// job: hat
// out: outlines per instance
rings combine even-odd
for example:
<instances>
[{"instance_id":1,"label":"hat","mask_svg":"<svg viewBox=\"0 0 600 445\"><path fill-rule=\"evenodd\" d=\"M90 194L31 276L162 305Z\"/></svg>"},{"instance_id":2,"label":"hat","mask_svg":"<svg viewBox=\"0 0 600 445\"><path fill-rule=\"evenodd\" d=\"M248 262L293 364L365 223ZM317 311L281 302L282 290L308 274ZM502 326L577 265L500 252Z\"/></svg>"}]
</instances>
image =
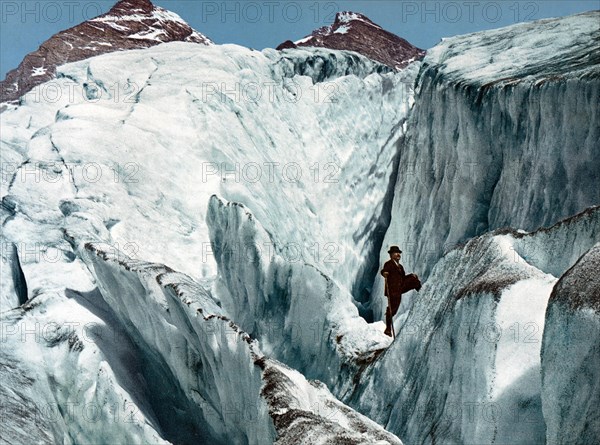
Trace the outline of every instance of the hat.
<instances>
[{"instance_id":1,"label":"hat","mask_svg":"<svg viewBox=\"0 0 600 445\"><path fill-rule=\"evenodd\" d=\"M397 253L402 253L398 246L394 245L392 245L388 251L388 254Z\"/></svg>"}]
</instances>

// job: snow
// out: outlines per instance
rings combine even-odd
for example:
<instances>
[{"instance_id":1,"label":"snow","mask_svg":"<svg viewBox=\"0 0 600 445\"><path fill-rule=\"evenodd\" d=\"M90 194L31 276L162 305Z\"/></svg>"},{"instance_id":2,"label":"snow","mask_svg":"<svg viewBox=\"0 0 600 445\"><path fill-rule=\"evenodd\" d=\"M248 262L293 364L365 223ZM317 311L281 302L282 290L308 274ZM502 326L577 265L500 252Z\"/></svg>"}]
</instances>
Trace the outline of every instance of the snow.
<instances>
[{"instance_id":1,"label":"snow","mask_svg":"<svg viewBox=\"0 0 600 445\"><path fill-rule=\"evenodd\" d=\"M378 445L393 444L401 445L401 441L396 437L382 430L380 426L366 417L354 412L338 401L322 383L317 381L307 381L302 374L286 366L270 360L264 360L265 385L263 393L270 405L270 411L276 425L283 425L278 430L278 438L275 443L279 445L306 445L327 444L343 442L378 444Z\"/></svg>"},{"instance_id":2,"label":"snow","mask_svg":"<svg viewBox=\"0 0 600 445\"><path fill-rule=\"evenodd\" d=\"M71 170L81 198L93 197L103 220L119 221L110 228L112 241L122 246L129 243L139 248L139 257L168 264L194 276L210 276L216 270L211 256L207 254L208 233L203 218L210 194L217 192L227 198L247 201L252 196L262 220L271 226L280 221L289 221L280 237L303 246L322 263L332 251L342 260L347 247L323 233L320 239L311 234L319 232L337 233L338 210L319 204L319 200L338 202L341 211L367 218L382 196L390 166L382 159L387 173L372 175L374 183L361 183L362 192L370 195L370 201L344 196L344 188L353 175L364 175L371 166L358 164L361 159L375 158L375 153L388 137L396 119L408 111L404 96L389 92L385 101L365 101L360 114L366 118L374 112L380 113L381 127L373 127L366 121L359 125L348 115L333 119L356 98L343 92L356 90L365 98L381 90L383 81L404 82L403 76L383 75L367 76L367 69L374 64L366 59L355 70L365 78L349 76L314 85L304 76L295 76L278 59L274 60L279 84L288 77L302 87L300 102L294 105L289 90L278 86L271 100L266 87L258 104L249 100L236 103L210 93L205 85L267 84L274 81L270 71L270 59L233 45L205 52L180 42L156 53L140 53L139 59L132 58L133 52L66 66L60 69L65 77L92 76L84 93L101 100L92 102L76 90L77 102L55 107L60 119L51 125L56 131L42 134L32 140L42 150L39 156L47 156L54 144ZM251 174L244 166L256 161L262 170L262 180L255 184L240 180L222 181L223 163L236 158L242 174ZM300 204L308 200L324 210L315 221L298 232L292 222ZM298 185L285 175L279 147L286 147L288 164L294 162L301 167L302 180ZM270 198L273 179L293 201L278 203L279 214L273 214ZM181 77L175 84L170 66L191 58L199 65L196 74L183 70L174 74ZM283 120L273 118L267 129L248 134L246 128L265 128L265 124L254 124L252 118L259 115L284 116ZM236 57L247 57L256 74L241 70L237 78L230 75L237 68ZM345 226L338 238L346 239L351 249L357 248L351 239L354 228ZM169 211L157 211L152 207L159 202L171 202ZM337 167L342 161L352 166L347 175ZM179 117L177 110L189 109L188 116ZM271 181L268 168L278 163ZM303 109L299 121L291 110ZM160 81L164 75L175 92ZM164 227L159 237L151 227ZM203 71L203 85L194 80ZM102 90L92 85L119 86ZM291 133L299 136L296 142L289 143ZM302 49L298 57L313 55ZM217 174L209 174L209 167L218 168ZM28 184L16 184L14 193ZM137 104L134 93L144 95ZM342 58L340 73L347 71ZM355 262L359 254L345 257ZM190 151L182 151L182 147L196 147ZM389 161L393 155L391 151L385 155ZM329 267L342 270L333 262ZM90 150L102 145L104 150ZM113 209L106 215L108 204ZM128 82L136 86L128 90ZM97 168L99 179L93 178ZM125 63L129 69L118 68ZM331 53L322 49L318 54Z\"/></svg>"},{"instance_id":3,"label":"snow","mask_svg":"<svg viewBox=\"0 0 600 445\"><path fill-rule=\"evenodd\" d=\"M391 339L383 334L382 324L378 323L368 324L361 318L348 293L316 267L303 261L290 261L286 259L285 250L269 236L256 217L240 204L224 202L214 196L210 204L207 218L213 249L219 268L220 276L223 281L220 285L228 290L226 297L221 300L223 306L234 319L255 338L267 342L269 355L293 367L308 377L319 379L332 388L344 383L348 368L355 368L361 360L370 360L390 344ZM245 245L245 252L254 252L246 262L233 256L236 246ZM261 246L271 246L268 251L261 251ZM304 357L313 357L309 362Z\"/></svg>"},{"instance_id":4,"label":"snow","mask_svg":"<svg viewBox=\"0 0 600 445\"><path fill-rule=\"evenodd\" d=\"M157 38L161 35L166 35L165 30L158 28L151 28L147 30L147 31L129 35L126 37L133 39L146 39L158 41L163 43L163 39Z\"/></svg>"},{"instance_id":5,"label":"snow","mask_svg":"<svg viewBox=\"0 0 600 445\"><path fill-rule=\"evenodd\" d=\"M598 51L597 39L600 35L600 31L597 26L600 14L597 10L558 19L546 19L533 22L521 23L498 29L443 39L441 43L428 51L424 63L433 65L442 64L446 79L461 80L480 85L495 81L510 82L516 79L542 79L553 75L578 76L581 70L598 72L598 66L591 60L585 61L581 59Z\"/></svg>"},{"instance_id":6,"label":"snow","mask_svg":"<svg viewBox=\"0 0 600 445\"><path fill-rule=\"evenodd\" d=\"M255 444L270 443L274 436L274 430L259 394L262 380L260 370L252 364L261 354L257 344L229 320L207 291L191 278L171 270L163 265L143 262L131 258L108 244L79 244L80 254L93 272L103 297L132 340L139 348L143 360L155 361L156 374L145 377L165 386L154 389L164 394L167 404L180 405L180 412L174 414L171 409L159 408L160 399L154 401L166 434L175 444L195 436L201 441L212 441L216 443L241 442ZM142 305L146 310L135 310Z\"/></svg>"},{"instance_id":7,"label":"snow","mask_svg":"<svg viewBox=\"0 0 600 445\"><path fill-rule=\"evenodd\" d=\"M176 22L187 26L187 24L180 16L173 12L155 6L151 14L142 14L120 15L108 15L96 17L88 21L94 22L103 22L108 24L111 26L116 24L112 22L120 21L118 22L134 21L143 22L148 20L169 21Z\"/></svg>"},{"instance_id":8,"label":"snow","mask_svg":"<svg viewBox=\"0 0 600 445\"><path fill-rule=\"evenodd\" d=\"M107 25L118 31L122 31L126 32L130 30L129 27L116 23L117 18L108 18L105 20L99 20L102 18L97 18L95 19L91 19L90 21L94 20L101 21Z\"/></svg>"},{"instance_id":9,"label":"snow","mask_svg":"<svg viewBox=\"0 0 600 445\"><path fill-rule=\"evenodd\" d=\"M527 252L522 233L503 233L499 230L470 240L466 244L450 251L439 260L419 294L413 297L410 309L396 318L396 340L386 352L384 359L375 363L360 387L341 399L396 434L408 443L423 443L434 439L433 424L443 428L446 443L523 443L544 442L545 424L542 412L540 354L548 300L557 281L556 277L537 268L517 252ZM591 225L598 234L600 213L596 208L551 227L526 234L528 246L540 246L541 250L536 251L536 264L544 264L543 258L550 260L555 257L555 246L564 245L571 251L590 249L597 241L597 235L589 236ZM569 245L569 239L577 239L578 246ZM388 414L385 407L391 402L392 406ZM382 393L381 386L389 389Z\"/></svg>"},{"instance_id":10,"label":"snow","mask_svg":"<svg viewBox=\"0 0 600 445\"><path fill-rule=\"evenodd\" d=\"M170 26L176 25L191 30L191 34L184 41L200 41L208 44L212 44L211 40L196 31L192 30L186 22L178 15L172 12L159 7L156 7L149 13L113 15L108 14L94 18L88 21L89 25L95 27L92 23L102 23L107 25L118 31L123 32L131 31L126 22L138 22L148 27L146 30L127 36L128 38L137 39L148 39L163 42L158 36L165 33L163 25L170 23ZM149 25L157 23L161 26L155 27ZM137 11L132 9L131 12Z\"/></svg>"},{"instance_id":11,"label":"snow","mask_svg":"<svg viewBox=\"0 0 600 445\"><path fill-rule=\"evenodd\" d=\"M344 23L348 23L352 21L361 21L371 26L374 26L381 29L381 27L369 21L363 19L361 15L353 12L347 11L342 11L337 14L337 17L340 22Z\"/></svg>"},{"instance_id":12,"label":"snow","mask_svg":"<svg viewBox=\"0 0 600 445\"><path fill-rule=\"evenodd\" d=\"M335 33L342 34L346 34L350 28L350 27L346 25L343 25L339 27L334 31L334 35Z\"/></svg>"},{"instance_id":13,"label":"snow","mask_svg":"<svg viewBox=\"0 0 600 445\"><path fill-rule=\"evenodd\" d=\"M254 51L235 45L202 46L175 41L147 49L111 53L59 67L55 84L62 92L56 101L44 101L44 83L0 114L2 161L10 164L2 180L1 363L16 364L14 372L3 370L0 403L11 415L6 429L17 444L29 429L39 442L156 443L397 443L497 443L560 442L565 437L593 437L597 376L593 363L599 342L595 287L600 216L595 175L598 80L593 58L576 58L593 43L592 13L444 40L425 60L397 73L354 52L320 48ZM382 333L382 294L377 271L389 244L401 244L406 269L423 275L422 291L404 296L394 342ZM16 416L19 405L57 406L56 422ZM99 420L91 423L85 408L68 413L66 407L94 404ZM517 68L508 66L504 51L528 59ZM557 28L574 34L552 43ZM132 421L111 423L116 413ZM562 50L561 67L552 60ZM258 84L262 94L248 96ZM572 392L570 401L555 395ZM470 61L464 55L492 59ZM375 322L364 320L371 309ZM557 72L567 80L552 81Z\"/></svg>"},{"instance_id":14,"label":"snow","mask_svg":"<svg viewBox=\"0 0 600 445\"><path fill-rule=\"evenodd\" d=\"M399 244L404 252L405 268L426 279L437 261L449 250L474 236L502 227L532 231L552 224L600 203L600 190L597 186L600 163L595 154L600 133L597 100L600 94L598 64L588 59L581 61L581 54L596 53L598 11L558 19L550 19L447 39L429 51L423 62L416 85L415 106L408 122L407 141L401 152L391 220L383 245ZM566 256L555 260L555 264L574 263L574 252L568 248ZM379 293L384 285L378 276L373 286L374 292ZM384 315L381 304L373 305L374 314ZM504 60L507 48L513 48L511 62ZM536 44L542 35L547 45L541 48ZM512 59L529 64L520 69ZM380 262L388 257L382 248ZM405 304L399 311L408 310Z\"/></svg>"},{"instance_id":15,"label":"snow","mask_svg":"<svg viewBox=\"0 0 600 445\"><path fill-rule=\"evenodd\" d=\"M509 386L534 368L539 373L539 356L541 344L541 336L544 326L544 317L548 296L557 280L550 275L545 282L538 279L524 280L515 284L505 292L497 310L497 323L503 334L498 344L498 349L496 359L496 384L491 395L494 399L505 391ZM524 343L531 348L515 347L515 345L520 342Z\"/></svg>"},{"instance_id":16,"label":"snow","mask_svg":"<svg viewBox=\"0 0 600 445\"><path fill-rule=\"evenodd\" d=\"M20 270L33 308L27 316L31 323L55 321L60 328L71 322L96 324L101 335L112 329L124 335L122 346L98 338L78 349L83 333L64 337L60 349L15 340L9 349L19 351L14 360L37 369L36 376L55 375L59 394L40 377L38 403L54 403L62 407L78 398L102 406L99 423L88 426L82 417L61 420L60 428L42 431L71 444L90 438L103 443L114 443L118 434L130 443L169 441L182 444L181 437L200 437L215 443L271 443L275 433L264 403L257 419L249 425L224 414L244 396L244 404L258 404L262 376L252 364L258 349L248 348L246 341L235 341L234 328L222 319L223 335L213 339L204 335L207 320L199 320L197 308L206 316L229 317L230 295L214 281L217 268L206 221L210 196L216 193L228 200L243 200L274 240L262 249L283 248L285 262L299 245L301 258L294 281L297 295L311 290L300 286L304 277L314 281L313 319L344 338L339 344L332 338L329 361L354 363L359 357L390 344L379 323L370 326L360 318L349 291L353 276L349 271L367 259L360 253L370 245L370 228L357 237L356 227L338 226L339 215L363 225L381 210L400 128L395 124L407 115L409 94L400 85L413 81L417 68L396 74L382 70L381 65L355 53L329 50L254 51L234 45L205 47L183 42L171 42L148 49L112 53L61 66L53 83L62 92L55 102L43 102L45 83L24 96L21 105L2 112L2 156L15 166L2 185L4 246L22 245L25 253L16 257L12 248L2 252L9 266L2 290L11 296L2 300L2 322L17 323L23 309L16 309ZM126 399L139 408L137 421L110 431L100 431L111 415L104 400L123 405ZM207 167L229 168L237 162L245 175L244 166L254 162L263 168L260 182L248 181ZM316 345L309 325L288 326L303 350L314 350ZM324 287L331 286L340 305L328 321L320 307ZM233 85L263 85L263 96L255 101L231 92ZM285 165L296 163L303 175L297 180L285 176ZM292 315L306 310L301 299L295 299ZM122 360L124 356L135 357L141 368L133 368ZM340 434L349 433L349 419L336 427ZM162 382L154 391L145 391L145 382ZM44 357L44 366L37 366L29 357ZM303 210L308 202L313 210L309 220ZM206 84L229 90L211 93ZM173 405L179 407L175 415L166 415ZM321 67L309 64L306 60L321 60ZM321 268L336 277L324 279ZM176 296L171 289L190 289ZM198 359L206 371L198 374ZM82 389L75 396L66 388ZM353 195L345 193L352 183ZM226 362L230 372L221 372ZM26 254L33 244L34 255Z\"/></svg>"},{"instance_id":17,"label":"snow","mask_svg":"<svg viewBox=\"0 0 600 445\"><path fill-rule=\"evenodd\" d=\"M32 70L32 74L30 74L34 77L37 76L41 76L46 74L47 69L43 67L34 67Z\"/></svg>"},{"instance_id":18,"label":"snow","mask_svg":"<svg viewBox=\"0 0 600 445\"><path fill-rule=\"evenodd\" d=\"M270 242L267 234L253 215L241 205L226 203L214 198L209 211L208 221L223 284L231 292L223 303L236 320L258 338L269 340L269 354L294 367L305 375L322 380L344 400L400 436L422 441L424 413L435 423L441 419L454 429L447 437L459 443L487 443L499 436L506 443L522 443L543 438L544 430L540 398L540 348L547 300L557 279L533 266L516 252L526 250L521 232L513 236L499 233L477 239L445 257L436 266L427 286L423 288L410 313L396 319L398 339L387 352L384 361L373 361L388 345L390 340L376 335L384 328L381 322L366 325L351 308L349 297L305 265L287 263L274 243L275 256L260 255L260 261L231 261L225 253L238 240L248 246L260 246ZM543 245L547 250L537 253L537 264L542 264L541 257L547 258L559 241L545 245L542 240L577 239L579 244L570 248L575 251L593 243L594 235L588 236L590 227L600 227L597 223L590 224L587 213L550 229L527 234L527 238L541 238L526 245ZM360 360L375 364L358 391L350 384L347 369L356 367ZM434 397L441 411L427 414L426 397ZM456 407L462 407L462 429L459 422L449 425L447 419L454 418ZM473 403L479 406L478 422L474 425L468 406ZM391 399L398 414L388 418L384 408ZM403 388L430 387L425 395ZM437 321L443 312L450 314L439 326ZM528 421L514 427L514 416ZM446 369L454 369L445 379L438 378ZM427 355L433 348L446 355ZM404 413L403 406L417 407L410 413ZM405 363L404 369L396 369L396 363ZM495 409L496 414L488 414L484 409ZM455 346L448 350L449 339ZM455 308L448 308L456 298ZM591 212L596 219L600 212ZM332 361L332 352L339 357Z\"/></svg>"},{"instance_id":19,"label":"snow","mask_svg":"<svg viewBox=\"0 0 600 445\"><path fill-rule=\"evenodd\" d=\"M304 43L309 41L314 38L312 37L314 36L310 35L308 36L293 42L297 45L301 43Z\"/></svg>"},{"instance_id":20,"label":"snow","mask_svg":"<svg viewBox=\"0 0 600 445\"><path fill-rule=\"evenodd\" d=\"M73 294L61 298L56 292L36 296L35 303L2 314L3 338L2 355L11 363L24 364L24 375L30 378L29 402L33 409L30 414L34 420L29 429L36 431L36 435L58 438L65 444L84 443L92 438L102 443L117 443L125 440L129 443L168 443L161 439L154 417L148 409L144 382L136 376L137 369L130 369L137 355L134 347L110 321L97 317L92 305L82 304L85 294ZM3 419L3 431L13 431L21 419L21 415ZM4 407L6 399L0 395ZM52 439L45 443L56 443Z\"/></svg>"}]
</instances>

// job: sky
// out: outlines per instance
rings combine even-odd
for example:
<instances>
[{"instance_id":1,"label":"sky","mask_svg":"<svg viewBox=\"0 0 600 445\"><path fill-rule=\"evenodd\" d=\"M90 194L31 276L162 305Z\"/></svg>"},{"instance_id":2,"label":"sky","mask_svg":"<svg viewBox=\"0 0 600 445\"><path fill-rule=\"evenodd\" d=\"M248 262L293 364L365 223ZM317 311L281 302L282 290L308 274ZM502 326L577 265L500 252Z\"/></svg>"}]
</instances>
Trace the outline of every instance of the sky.
<instances>
[{"instance_id":1,"label":"sky","mask_svg":"<svg viewBox=\"0 0 600 445\"><path fill-rule=\"evenodd\" d=\"M155 0L154 4L177 13L195 29L217 43L233 43L257 49L276 46L286 40L296 40L310 33L313 29L332 23L336 12L346 10L363 13L385 29L404 38L416 46L425 49L435 46L441 38L511 25L515 23L568 15L580 12L600 9L600 0L541 0L537 1L435 0L418 1L396 0L350 1L320 1L308 0L286 1L265 0L247 1ZM4 79L7 71L16 68L26 54L37 49L50 36L109 10L117 0L0 0L0 79Z\"/></svg>"}]
</instances>

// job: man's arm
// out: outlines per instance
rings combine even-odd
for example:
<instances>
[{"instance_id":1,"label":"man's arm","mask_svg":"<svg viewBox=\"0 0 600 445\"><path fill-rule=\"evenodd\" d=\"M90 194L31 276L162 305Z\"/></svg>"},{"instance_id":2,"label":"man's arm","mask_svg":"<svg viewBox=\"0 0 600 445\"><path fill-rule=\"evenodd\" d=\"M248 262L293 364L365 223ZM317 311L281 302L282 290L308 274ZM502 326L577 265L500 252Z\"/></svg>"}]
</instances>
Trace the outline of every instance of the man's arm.
<instances>
[{"instance_id":1,"label":"man's arm","mask_svg":"<svg viewBox=\"0 0 600 445\"><path fill-rule=\"evenodd\" d=\"M381 275L385 277L389 274L390 270L389 265L390 267L389 261L385 263L383 268L380 273L381 273Z\"/></svg>"}]
</instances>

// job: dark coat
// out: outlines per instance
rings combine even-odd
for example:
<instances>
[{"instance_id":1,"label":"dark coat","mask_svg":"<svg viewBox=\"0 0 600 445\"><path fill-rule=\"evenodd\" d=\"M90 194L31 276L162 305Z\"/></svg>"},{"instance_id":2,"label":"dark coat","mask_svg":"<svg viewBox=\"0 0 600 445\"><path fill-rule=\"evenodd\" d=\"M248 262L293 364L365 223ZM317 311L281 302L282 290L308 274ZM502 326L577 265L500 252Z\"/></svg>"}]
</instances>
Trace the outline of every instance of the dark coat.
<instances>
[{"instance_id":1,"label":"dark coat","mask_svg":"<svg viewBox=\"0 0 600 445\"><path fill-rule=\"evenodd\" d=\"M387 287L384 291L385 296L392 296L396 297L400 296L403 292L403 282L406 275L403 266L400 264L396 264L394 260L391 259L385 263L380 273L383 275L384 272L388 272L387 281Z\"/></svg>"},{"instance_id":2,"label":"dark coat","mask_svg":"<svg viewBox=\"0 0 600 445\"><path fill-rule=\"evenodd\" d=\"M398 297L411 290L415 290L420 291L421 285L419 278L414 274L406 275L403 267L401 264L397 264L391 259L385 263L383 268L380 273L388 272L387 284L388 288L384 290L384 296L389 296ZM389 289L390 295L387 294Z\"/></svg>"},{"instance_id":3,"label":"dark coat","mask_svg":"<svg viewBox=\"0 0 600 445\"><path fill-rule=\"evenodd\" d=\"M421 283L417 275L413 274L408 274L405 278L403 282L403 288L402 292L405 293L411 290L415 290L419 291L421 288Z\"/></svg>"}]
</instances>

